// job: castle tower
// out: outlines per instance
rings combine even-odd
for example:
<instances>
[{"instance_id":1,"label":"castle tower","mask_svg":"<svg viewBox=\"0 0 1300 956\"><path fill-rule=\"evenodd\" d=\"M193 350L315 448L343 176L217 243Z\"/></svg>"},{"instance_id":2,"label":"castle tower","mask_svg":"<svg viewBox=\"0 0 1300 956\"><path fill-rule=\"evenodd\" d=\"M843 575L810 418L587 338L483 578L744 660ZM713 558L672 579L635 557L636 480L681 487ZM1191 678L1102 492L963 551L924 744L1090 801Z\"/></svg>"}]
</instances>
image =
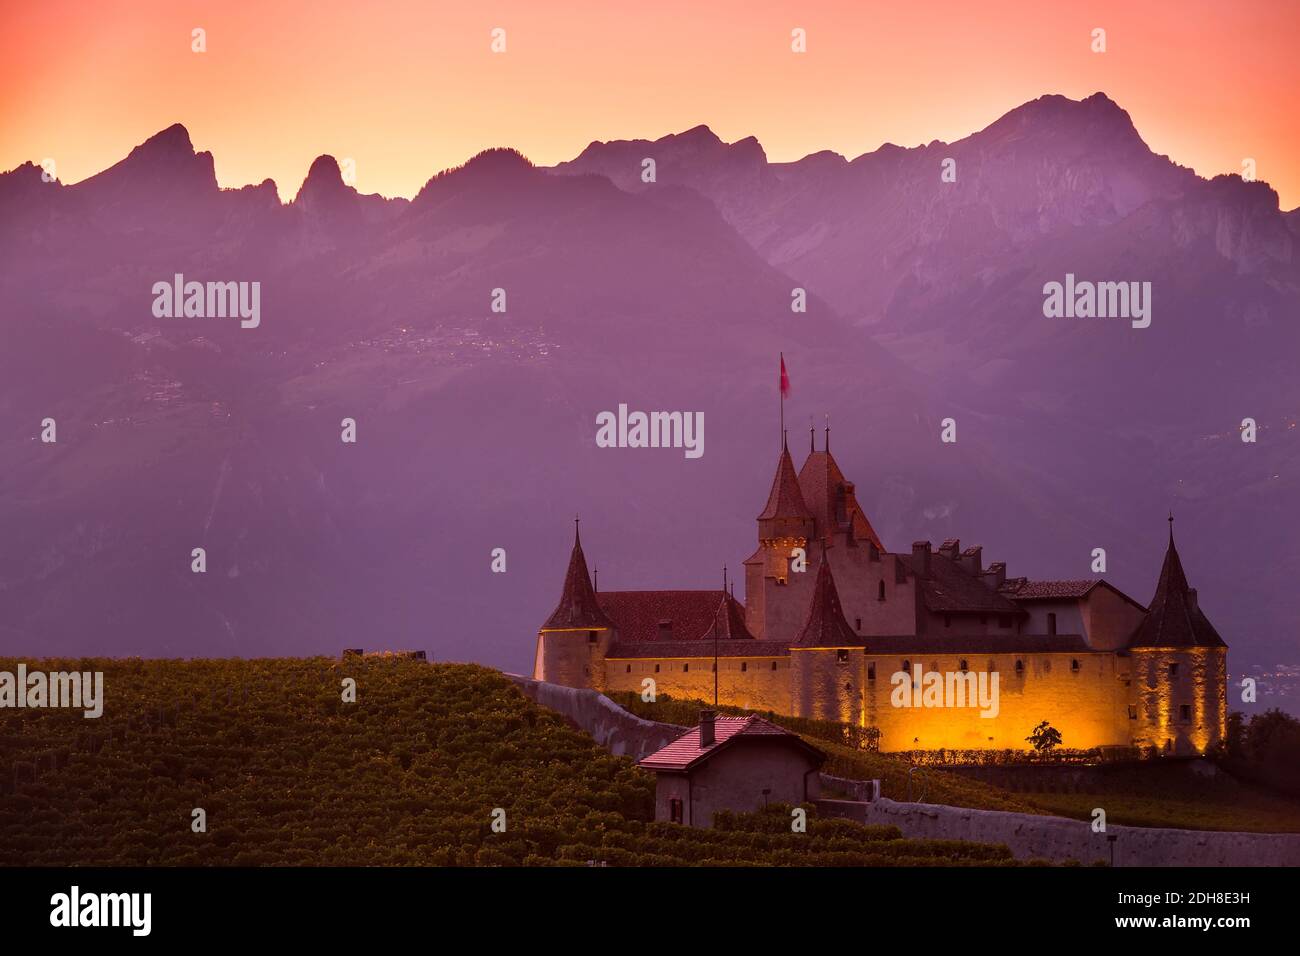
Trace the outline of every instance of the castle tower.
<instances>
[{"instance_id":1,"label":"castle tower","mask_svg":"<svg viewBox=\"0 0 1300 956\"><path fill-rule=\"evenodd\" d=\"M818 719L839 721L856 725L861 723L865 667L864 642L854 631L845 618L836 586L823 546L811 602L804 625L791 647L792 702L797 715Z\"/></svg>"},{"instance_id":2,"label":"castle tower","mask_svg":"<svg viewBox=\"0 0 1300 956\"><path fill-rule=\"evenodd\" d=\"M581 544L579 531L575 519L575 539L560 601L555 610L539 630L533 678L568 686L604 690L605 674L604 660L613 634L613 624L600 608L590 577Z\"/></svg>"},{"instance_id":3,"label":"castle tower","mask_svg":"<svg viewBox=\"0 0 1300 956\"><path fill-rule=\"evenodd\" d=\"M784 442L766 505L757 519L759 547L746 562L746 600L747 626L754 637L780 640L793 637L799 624L810 593L810 576L805 573L791 573L791 562L795 549L803 549L806 556L814 525L812 515L804 500L788 449Z\"/></svg>"},{"instance_id":4,"label":"castle tower","mask_svg":"<svg viewBox=\"0 0 1300 956\"><path fill-rule=\"evenodd\" d=\"M1202 753L1225 737L1227 714L1227 646L1200 608L1196 590L1190 588L1174 544L1171 515L1168 548L1157 587L1147 615L1130 640L1132 667L1131 703L1136 713L1134 740L1138 746L1155 748L1159 754L1188 756Z\"/></svg>"}]
</instances>

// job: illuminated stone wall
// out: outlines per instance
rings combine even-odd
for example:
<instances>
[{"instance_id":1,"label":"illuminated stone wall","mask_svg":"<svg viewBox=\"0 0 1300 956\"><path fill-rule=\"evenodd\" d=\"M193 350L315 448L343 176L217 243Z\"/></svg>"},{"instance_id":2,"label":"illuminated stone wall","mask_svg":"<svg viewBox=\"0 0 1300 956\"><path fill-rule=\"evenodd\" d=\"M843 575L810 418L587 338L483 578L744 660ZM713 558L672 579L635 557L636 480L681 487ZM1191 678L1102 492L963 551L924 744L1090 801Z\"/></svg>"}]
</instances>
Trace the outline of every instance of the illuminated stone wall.
<instances>
[{"instance_id":1,"label":"illuminated stone wall","mask_svg":"<svg viewBox=\"0 0 1300 956\"><path fill-rule=\"evenodd\" d=\"M1226 648L1185 648L1181 649L1136 649L1132 651L1132 697L1136 712L1135 743L1140 746L1154 746L1159 752L1175 755L1202 753L1223 738L1226 731L1227 701Z\"/></svg>"},{"instance_id":2,"label":"illuminated stone wall","mask_svg":"<svg viewBox=\"0 0 1300 956\"><path fill-rule=\"evenodd\" d=\"M644 679L654 679L657 694L665 694L678 699L695 699L711 702L714 694L713 659L711 655L699 658L627 659L608 659L604 668L606 690L642 692ZM790 690L790 658L783 657L723 658L719 661L718 684L719 704L755 710L768 710L784 714L792 714Z\"/></svg>"},{"instance_id":3,"label":"illuminated stone wall","mask_svg":"<svg viewBox=\"0 0 1300 956\"><path fill-rule=\"evenodd\" d=\"M610 642L609 629L596 629L596 642L591 642L589 629L566 630L544 630L539 632L533 677L538 680L574 687L604 690L604 656Z\"/></svg>"}]
</instances>

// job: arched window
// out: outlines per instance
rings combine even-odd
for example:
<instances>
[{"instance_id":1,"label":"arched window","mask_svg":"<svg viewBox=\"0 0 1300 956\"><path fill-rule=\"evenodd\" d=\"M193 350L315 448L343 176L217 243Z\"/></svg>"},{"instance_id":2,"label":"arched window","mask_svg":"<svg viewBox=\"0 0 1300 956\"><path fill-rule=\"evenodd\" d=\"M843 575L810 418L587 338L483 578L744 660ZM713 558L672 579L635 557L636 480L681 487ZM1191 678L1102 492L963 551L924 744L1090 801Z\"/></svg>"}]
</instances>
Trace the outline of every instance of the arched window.
<instances>
[{"instance_id":1,"label":"arched window","mask_svg":"<svg viewBox=\"0 0 1300 956\"><path fill-rule=\"evenodd\" d=\"M885 584L882 579L878 584L878 601L886 601Z\"/></svg>"}]
</instances>

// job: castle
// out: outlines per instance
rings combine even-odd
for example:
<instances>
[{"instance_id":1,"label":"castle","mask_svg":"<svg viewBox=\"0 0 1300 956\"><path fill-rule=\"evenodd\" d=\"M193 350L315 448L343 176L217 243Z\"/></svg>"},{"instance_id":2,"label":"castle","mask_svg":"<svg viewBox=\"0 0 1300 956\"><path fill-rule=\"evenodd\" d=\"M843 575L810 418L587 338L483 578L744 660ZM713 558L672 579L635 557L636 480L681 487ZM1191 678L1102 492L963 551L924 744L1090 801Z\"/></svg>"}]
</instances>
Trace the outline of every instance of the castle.
<instances>
[{"instance_id":1,"label":"castle","mask_svg":"<svg viewBox=\"0 0 1300 956\"><path fill-rule=\"evenodd\" d=\"M813 448L797 474L787 446L782 448L766 505L757 519L758 547L744 563L746 605L725 590L595 591L577 531L560 601L537 635L534 678L598 691L641 691L647 677L663 695L717 702L879 729L881 751L1027 749L1028 737L1043 720L1059 731L1066 748L1133 747L1164 755L1202 754L1226 733L1226 645L1201 609L1175 549L1171 515L1168 549L1149 609L1100 578L1061 581L1008 578L1004 562L984 564L980 546L962 549L958 540L913 542L909 553L887 551L829 450L829 433L822 451ZM926 671L973 690L980 670L997 689L995 715L976 706L899 706L897 691L913 680L918 704Z\"/></svg>"}]
</instances>

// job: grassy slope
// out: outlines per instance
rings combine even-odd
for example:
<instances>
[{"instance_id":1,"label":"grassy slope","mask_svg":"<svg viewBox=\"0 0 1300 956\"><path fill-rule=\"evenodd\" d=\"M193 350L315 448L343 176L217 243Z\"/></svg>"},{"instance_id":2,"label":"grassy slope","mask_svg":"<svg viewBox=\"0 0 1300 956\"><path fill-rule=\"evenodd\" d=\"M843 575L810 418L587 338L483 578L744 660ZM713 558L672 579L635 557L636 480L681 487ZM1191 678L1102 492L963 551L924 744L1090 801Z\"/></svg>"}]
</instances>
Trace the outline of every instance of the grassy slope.
<instances>
[{"instance_id":1,"label":"grassy slope","mask_svg":"<svg viewBox=\"0 0 1300 956\"><path fill-rule=\"evenodd\" d=\"M728 820L728 828L706 832L653 822L653 778L624 757L613 757L554 714L529 702L500 673L473 665L432 665L415 662L310 660L194 661L99 660L28 662L32 670L104 670L106 705L99 721L68 710L0 710L0 865L262 865L443 865L580 864L596 859L619 865L747 864L826 865L1002 864L1010 859L1005 848L940 841L902 840L897 829L810 818L808 833L791 833L789 807ZM341 703L340 680L357 680L358 703ZM191 811L198 806L207 812L207 833L193 833ZM492 832L493 809L505 809L506 833ZM0 659L0 670L16 671L17 661Z\"/></svg>"},{"instance_id":2,"label":"grassy slope","mask_svg":"<svg viewBox=\"0 0 1300 956\"><path fill-rule=\"evenodd\" d=\"M925 769L925 801L973 808L1049 814L1091 821L1094 808L1104 807L1109 823L1158 827L1265 832L1300 832L1300 802L1224 775L1215 781L1195 777L1185 766L1157 763L1105 768L1089 793L1022 793L1005 790L984 782L936 769ZM896 757L854 749L833 741L843 734L834 722L803 720L764 712L764 716L797 732L831 756L824 769L834 775L858 779L882 779L882 795L894 799L906 799L909 762ZM654 703L643 702L635 693L616 693L609 696L630 711L645 718L692 726L705 702L659 696ZM719 707L720 711L737 714L747 713L739 708Z\"/></svg>"}]
</instances>

